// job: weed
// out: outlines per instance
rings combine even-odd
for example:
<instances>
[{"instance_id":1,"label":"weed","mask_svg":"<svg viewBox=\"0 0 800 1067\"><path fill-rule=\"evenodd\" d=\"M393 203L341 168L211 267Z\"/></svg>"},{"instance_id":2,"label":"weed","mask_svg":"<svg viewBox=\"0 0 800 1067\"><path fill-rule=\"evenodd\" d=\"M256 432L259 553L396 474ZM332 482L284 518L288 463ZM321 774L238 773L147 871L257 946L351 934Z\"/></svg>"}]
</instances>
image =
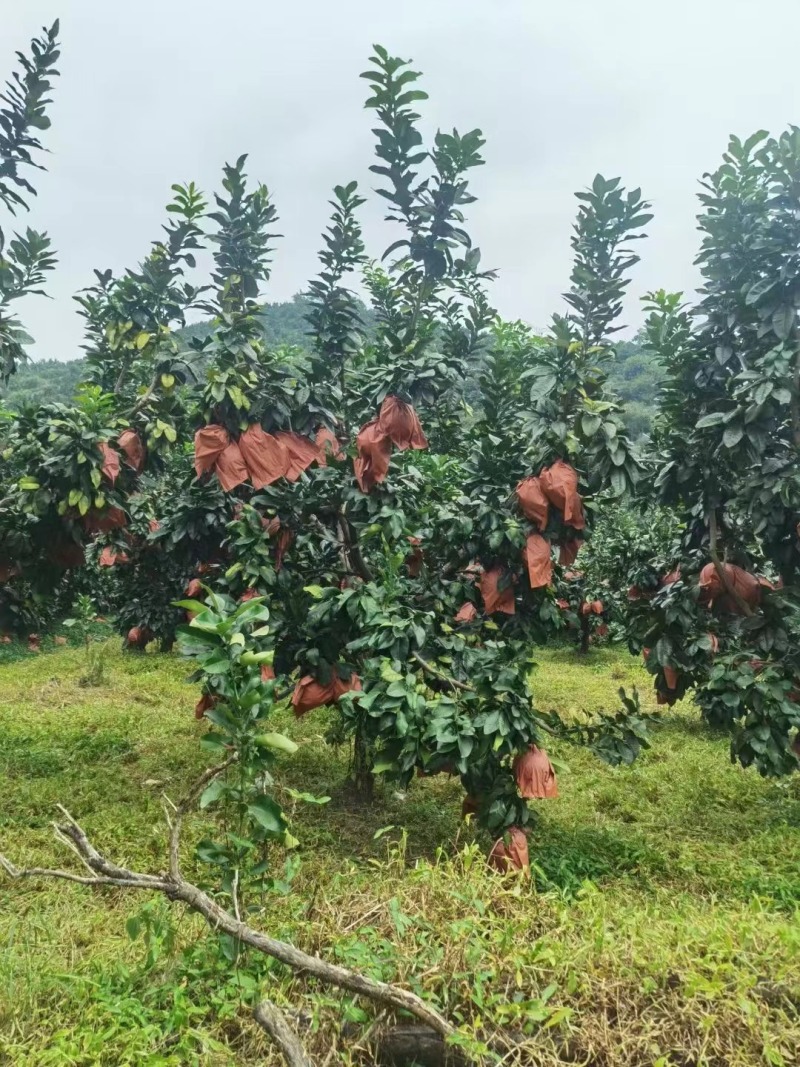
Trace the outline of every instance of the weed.
<instances>
[{"instance_id":1,"label":"weed","mask_svg":"<svg viewBox=\"0 0 800 1067\"><path fill-rule=\"evenodd\" d=\"M84 649L85 661L84 672L80 679L80 685L91 687L105 685L109 647L107 642L97 643L93 640L92 626L96 617L96 608L91 598L84 594L77 596L74 616L65 620L63 625L68 628L74 628L77 632Z\"/></svg>"}]
</instances>

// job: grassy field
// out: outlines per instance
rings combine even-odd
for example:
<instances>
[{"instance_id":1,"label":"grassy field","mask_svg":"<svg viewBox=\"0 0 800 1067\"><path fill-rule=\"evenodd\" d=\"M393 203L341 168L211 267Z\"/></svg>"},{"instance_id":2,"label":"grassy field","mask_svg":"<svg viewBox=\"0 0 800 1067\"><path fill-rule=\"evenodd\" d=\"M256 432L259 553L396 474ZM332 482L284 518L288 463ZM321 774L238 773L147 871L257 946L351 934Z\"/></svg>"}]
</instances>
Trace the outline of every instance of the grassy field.
<instances>
[{"instance_id":1,"label":"grassy field","mask_svg":"<svg viewBox=\"0 0 800 1067\"><path fill-rule=\"evenodd\" d=\"M461 792L457 780L421 780L404 796L386 787L369 810L354 808L343 786L348 753L324 747L325 715L278 723L302 747L281 769L280 784L331 796L328 807L298 807L293 829L302 844L285 877L292 890L270 896L259 924L307 949L407 985L429 996L478 1041L500 1024L527 1034L525 1048L504 1063L606 1067L720 1067L765 1064L790 1067L800 1059L800 780L770 783L730 765L725 738L710 736L689 704L667 714L650 750L632 768L608 769L584 752L561 747L560 799L543 804L531 844L535 883L503 879L484 868L484 843L458 821ZM369 1063L354 1037L336 1038L341 1019L369 1028L370 1006L290 976L280 966L246 957L234 968L199 921L159 900L65 884L0 882L0 1062L14 1067L277 1064L281 1061L249 1020L249 1005L261 987L279 1002L311 1012L307 1045L319 1064ZM70 647L21 656L2 648L0 668L0 849L18 864L71 864L49 830L56 803L63 803L111 857L144 870L165 866L163 794L176 797L207 762L197 742L204 729L190 714L196 697L179 658L123 655L112 641L107 685L81 688L81 651ZM647 705L648 678L624 652L596 651L580 662L569 650L546 650L534 677L538 704L563 710L612 708L618 686L638 684ZM125 929L137 915L142 932L134 941ZM204 820L196 817L187 836L201 836Z\"/></svg>"}]
</instances>

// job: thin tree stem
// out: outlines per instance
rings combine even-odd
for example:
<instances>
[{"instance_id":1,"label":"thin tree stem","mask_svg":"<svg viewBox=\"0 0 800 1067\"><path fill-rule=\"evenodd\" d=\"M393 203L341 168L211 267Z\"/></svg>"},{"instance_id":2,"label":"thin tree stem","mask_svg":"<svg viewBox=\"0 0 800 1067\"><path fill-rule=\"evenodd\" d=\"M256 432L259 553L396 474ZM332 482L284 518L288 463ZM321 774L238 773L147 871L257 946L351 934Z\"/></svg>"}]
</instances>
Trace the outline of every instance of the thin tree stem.
<instances>
[{"instance_id":1,"label":"thin tree stem","mask_svg":"<svg viewBox=\"0 0 800 1067\"><path fill-rule=\"evenodd\" d=\"M755 614L750 606L735 589L729 580L725 568L720 560L718 552L718 523L716 509L712 508L709 517L709 551L716 572L727 593L737 605L744 615L751 617Z\"/></svg>"},{"instance_id":2,"label":"thin tree stem","mask_svg":"<svg viewBox=\"0 0 800 1067\"><path fill-rule=\"evenodd\" d=\"M418 652L413 652L412 656L426 672L438 678L457 690L475 692L474 688L468 684L459 681L447 675L421 656Z\"/></svg>"}]
</instances>

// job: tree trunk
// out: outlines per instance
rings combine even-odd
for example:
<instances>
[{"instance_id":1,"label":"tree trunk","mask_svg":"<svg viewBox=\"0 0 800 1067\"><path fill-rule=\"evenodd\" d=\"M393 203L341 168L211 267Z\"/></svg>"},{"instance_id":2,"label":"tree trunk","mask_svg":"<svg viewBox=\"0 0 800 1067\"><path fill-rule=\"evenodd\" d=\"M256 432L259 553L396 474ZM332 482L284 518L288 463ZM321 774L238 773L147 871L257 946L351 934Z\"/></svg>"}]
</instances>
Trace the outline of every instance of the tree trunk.
<instances>
[{"instance_id":1,"label":"tree trunk","mask_svg":"<svg viewBox=\"0 0 800 1067\"><path fill-rule=\"evenodd\" d=\"M579 652L582 654L588 654L590 646L590 615L580 614Z\"/></svg>"},{"instance_id":2,"label":"tree trunk","mask_svg":"<svg viewBox=\"0 0 800 1067\"><path fill-rule=\"evenodd\" d=\"M408 1025L391 1028L378 1035L373 1046L376 1064L382 1067L441 1067L468 1067L470 1061L456 1049L447 1046L442 1038L426 1027Z\"/></svg>"},{"instance_id":3,"label":"tree trunk","mask_svg":"<svg viewBox=\"0 0 800 1067\"><path fill-rule=\"evenodd\" d=\"M365 732L363 722L359 722L355 735L353 751L353 782L356 795L359 801L365 804L371 804L374 794L373 751Z\"/></svg>"}]
</instances>

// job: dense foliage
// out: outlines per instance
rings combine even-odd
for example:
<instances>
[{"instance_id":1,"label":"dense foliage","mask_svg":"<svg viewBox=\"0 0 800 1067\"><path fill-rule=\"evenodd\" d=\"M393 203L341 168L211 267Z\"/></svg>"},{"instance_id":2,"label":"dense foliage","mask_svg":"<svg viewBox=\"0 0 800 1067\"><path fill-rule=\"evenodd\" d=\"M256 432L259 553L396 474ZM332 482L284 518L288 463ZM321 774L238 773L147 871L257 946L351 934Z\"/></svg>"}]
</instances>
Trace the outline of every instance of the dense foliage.
<instances>
[{"instance_id":1,"label":"dense foliage","mask_svg":"<svg viewBox=\"0 0 800 1067\"><path fill-rule=\"evenodd\" d=\"M640 332L631 340L619 342L615 347L615 358L609 369L609 384L619 397L623 407L625 425L632 438L637 441L650 436L658 407L658 398L664 372L653 351L648 347L646 339Z\"/></svg>"},{"instance_id":2,"label":"dense foliage","mask_svg":"<svg viewBox=\"0 0 800 1067\"><path fill-rule=\"evenodd\" d=\"M59 55L57 43L58 21L31 42L30 54L17 53L18 65L0 97L4 105L0 110L0 204L12 216L29 209L29 197L35 194L35 189L27 175L31 169L43 169L38 160L42 147L37 134L50 126L47 114L48 94L58 73L55 67ZM13 309L16 301L30 294L41 294L46 275L56 265L48 234L27 228L24 232L16 232L10 239L0 223L0 379L6 380L25 357L25 349L31 340Z\"/></svg>"},{"instance_id":3,"label":"dense foliage","mask_svg":"<svg viewBox=\"0 0 800 1067\"><path fill-rule=\"evenodd\" d=\"M469 809L494 833L511 830L492 853L497 865L525 865L528 800L553 794L554 776L540 742L552 733L591 746L609 761L631 760L646 739L635 699L580 727L531 706L531 645L567 629L572 613L560 605L556 587L594 526L595 501L630 495L640 470L606 379L628 270L637 260L629 245L649 218L640 194L599 176L580 200L567 311L544 338L497 320L485 292L490 279L466 227L470 172L483 163L481 131L439 133L425 146L414 106L426 98L410 65L377 47L368 72L369 108L375 115L378 190L398 235L377 263L367 257L357 217L362 200L355 182L335 187L317 275L304 302L308 341L303 347L272 343L264 325L263 287L270 275L278 214L266 187L248 182L244 157L226 167L211 209L195 185L175 186L164 232L141 265L118 276L103 270L78 299L86 323L85 378L75 401L22 409L6 428L7 501L0 532L5 580L1 601L7 625L30 623L37 593L89 556L108 574L101 595L134 650L157 638L168 649L180 628L184 589L196 615L181 641L191 651L212 611L226 650L217 668L206 669L198 713L227 726L245 768L252 746L237 741L253 707L225 687L245 647L228 641L237 604L267 598L270 624L253 637L271 665L257 686L275 683L301 716L319 705L337 704L340 716L329 740L353 742L353 779L366 797L378 772L407 785L414 775L445 771L462 777ZM196 252L208 242L214 252L210 286L194 281ZM367 308L349 287L354 271L363 277ZM186 328L199 312L207 324Z\"/></svg>"},{"instance_id":4,"label":"dense foliage","mask_svg":"<svg viewBox=\"0 0 800 1067\"><path fill-rule=\"evenodd\" d=\"M675 508L686 528L673 556L671 581L650 582L641 592L631 626L632 644L650 648L648 662L662 700L670 702L694 686L704 716L733 730L732 757L769 775L797 769L800 673L800 587L797 580L800 545L800 339L797 322L800 271L798 219L800 180L800 130L794 127L776 139L761 131L743 142L733 137L721 167L705 179L699 227L703 236L699 260L704 282L696 308L683 305L678 294L653 293L647 338L666 371L660 417L654 439L655 488L661 501Z\"/></svg>"},{"instance_id":5,"label":"dense foliage","mask_svg":"<svg viewBox=\"0 0 800 1067\"><path fill-rule=\"evenodd\" d=\"M618 706L568 716L535 703L531 682L536 648L555 637L589 644L625 633L655 679L658 702L671 704L692 690L706 720L731 731L733 759L775 776L797 769L800 752L800 475L800 258L800 130L731 142L722 167L704 183L700 265L706 281L693 310L677 294L651 293L646 331L633 342L618 341L622 303L650 211L640 192L598 174L579 199L565 307L543 334L496 316L468 221L473 171L483 164L481 130L422 135L417 107L427 98L411 65L377 45L365 73L375 128L374 176L393 238L379 259L370 258L358 219L365 201L355 180L334 187L316 275L291 304L266 304L279 220L269 188L248 178L245 155L223 168L221 187L209 200L192 182L173 186L164 229L140 264L118 275L102 269L76 298L86 327L82 359L49 367L62 384L57 396L21 376L2 409L2 489L0 493L0 627L29 635L29 651L41 651L38 629L59 618L83 643L82 689L105 684L109 648L92 642L97 608L109 614L133 654L155 642L192 660L201 746L216 759L178 804L168 803L168 874L145 875L110 864L67 813L56 831L97 878L0 862L10 878L51 877L157 892L200 913L220 936L220 954L237 969L246 944L299 972L406 1012L477 1056L506 1047L458 1032L417 994L346 969L251 929L245 918L288 890L297 868L290 824L298 805L325 805L330 798L276 784L272 774L299 745L274 727L292 711L297 720L327 706L325 742L345 750L358 800L370 802L379 776L407 791L417 777L448 775L463 787L461 811L492 836L489 866L585 895L593 869L571 873L527 852L532 803L559 795L544 741L581 746L611 765L632 763L650 741L637 693L618 690ZM57 56L58 23L21 54L0 112L0 200L10 212L26 209ZM55 261L47 236L28 229L0 242L0 344L5 385L24 363L28 338L10 305L41 288ZM198 885L181 873L181 822L195 803L215 814L207 836L197 844ZM501 993L505 1021L561 1027L570 1009L548 1009L546 989L537 1008ZM293 1062L308 1062L282 1013L264 1023L267 999L254 1015ZM153 943L154 912L146 909L127 929ZM408 925L394 897L389 910L401 939ZM198 272L198 253L211 250L209 277ZM661 409L653 424L651 399L659 384Z\"/></svg>"},{"instance_id":6,"label":"dense foliage","mask_svg":"<svg viewBox=\"0 0 800 1067\"><path fill-rule=\"evenodd\" d=\"M647 502L640 493L634 501L623 503L604 501L591 540L579 557L578 566L582 581L584 602L602 601L612 640L627 639L627 625L632 602L638 595L638 590L653 587L662 576L668 573L681 530L677 517L670 509Z\"/></svg>"},{"instance_id":7,"label":"dense foliage","mask_svg":"<svg viewBox=\"0 0 800 1067\"><path fill-rule=\"evenodd\" d=\"M553 735L589 746L610 762L631 761L647 739L635 696L580 726L534 705L529 682L534 646L562 634L587 646L626 625L631 646L644 649L662 701L672 702L694 686L706 717L733 727L737 756L775 774L794 767L797 677L795 628L797 392L791 263L795 136L733 144L722 170L708 181L701 263L709 280L695 316L667 294L655 294L644 342L617 342L622 301L649 211L639 192L598 175L579 199L566 308L545 335L497 319L487 296L491 280L467 227L471 172L483 163L481 131L440 133L426 146L415 107L426 98L410 65L377 47L367 73L376 142L375 174L395 237L379 261L368 257L357 216L364 201L355 182L335 187L317 275L302 298L270 310L264 299L277 237L277 211L266 186L248 181L245 156L228 166L210 206L194 184L175 185L162 235L139 266L118 276L103 270L77 298L87 329L76 397L8 411L4 433L4 493L0 518L0 611L6 628L36 628L86 585L78 576L88 553L95 599L113 615L131 650L182 639L186 652L220 641L219 669L201 670L198 714L226 728L248 786L220 783L217 799L234 798L244 819L265 779L251 740L275 700L290 695L298 717L326 704L339 709L328 741L352 745L352 776L362 797L370 797L376 773L408 786L414 775L446 772L461 777L467 810L499 838L492 855L497 866L525 866L529 800L553 795L554 777L541 743ZM653 482L628 434L647 432L643 413L631 424L611 384L642 379L639 403L663 376L663 402L650 450L660 510L653 510ZM56 44L51 30L26 59L31 113L40 127ZM243 652L265 658L252 680L235 682ZM209 283L197 278L196 253L210 245L214 258ZM233 622L250 602L261 628L250 634ZM31 274L31 289L53 258L43 252ZM11 260L19 266L22 246L11 243ZM360 275L367 303L352 288Z\"/></svg>"},{"instance_id":8,"label":"dense foliage","mask_svg":"<svg viewBox=\"0 0 800 1067\"><path fill-rule=\"evenodd\" d=\"M2 398L2 404L5 409L18 410L28 406L33 406L73 397L79 384L85 377L85 365L81 359L73 359L62 361L54 359L45 359L22 363L6 385Z\"/></svg>"}]
</instances>

